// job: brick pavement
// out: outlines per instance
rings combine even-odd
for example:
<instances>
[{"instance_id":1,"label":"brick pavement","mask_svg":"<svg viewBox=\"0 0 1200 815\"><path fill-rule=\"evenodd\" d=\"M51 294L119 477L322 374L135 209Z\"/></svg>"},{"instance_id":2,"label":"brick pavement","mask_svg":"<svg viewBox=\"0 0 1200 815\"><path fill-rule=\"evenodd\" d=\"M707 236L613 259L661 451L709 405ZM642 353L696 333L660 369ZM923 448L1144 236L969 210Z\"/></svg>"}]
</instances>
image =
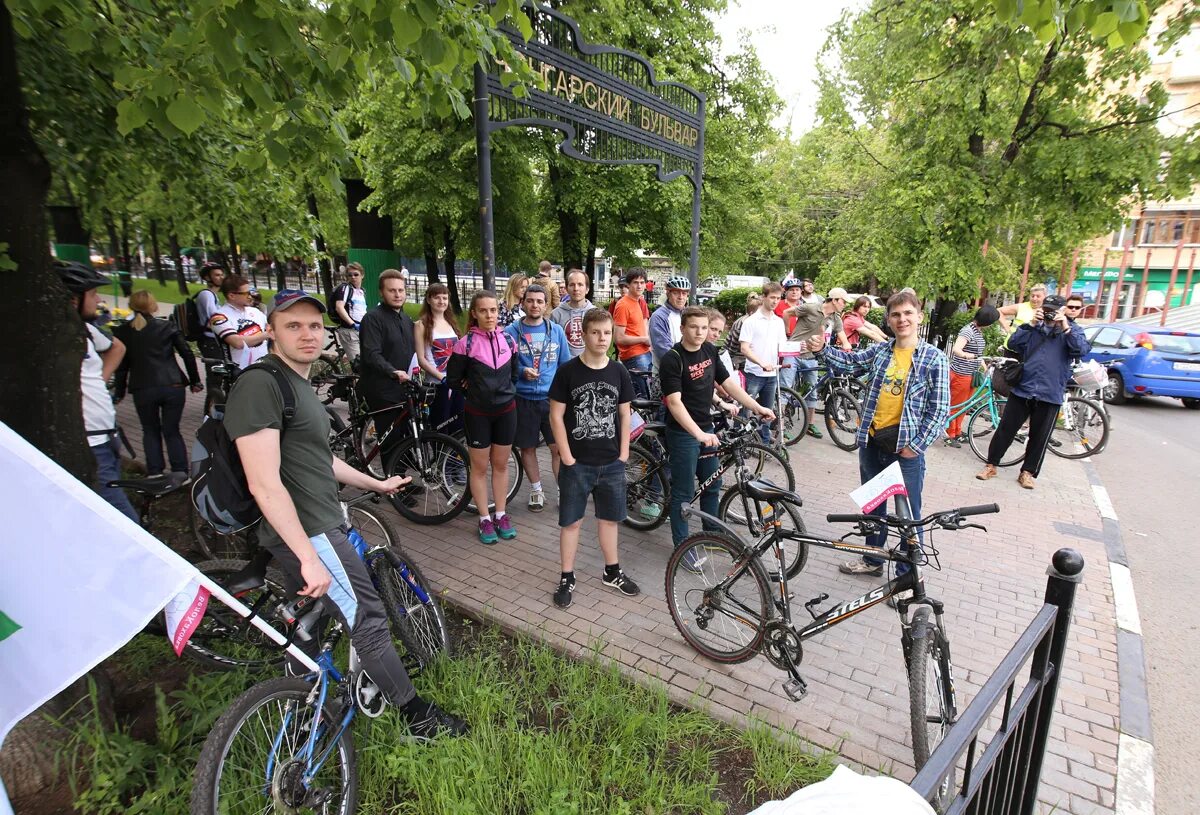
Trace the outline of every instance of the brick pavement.
<instances>
[{"instance_id":1,"label":"brick pavement","mask_svg":"<svg viewBox=\"0 0 1200 815\"><path fill-rule=\"evenodd\" d=\"M410 550L450 603L573 654L597 648L635 681L662 681L673 701L707 708L716 717L741 727L752 716L802 736L818 749L836 750L847 763L911 779L907 697L897 618L886 608L862 614L806 643L802 673L810 684L807 698L793 704L781 692L782 673L760 658L731 667L701 659L678 635L665 608L663 576L671 539L666 525L646 535L621 527L622 567L644 590L639 598L625 598L605 588L593 521L585 522L573 606L557 610L549 599L558 578L556 507L552 498L544 514L533 515L524 508L527 485L513 504L519 539L492 547L480 546L474 534L475 519L466 514L443 526L417 527L396 516ZM1002 513L982 518L990 532L935 533L944 570L925 574L928 591L944 600L961 706L965 707L1041 604L1049 558L1062 545L1077 548L1086 559L1040 791L1044 811L1084 815L1113 812L1118 740L1119 694L1113 600L1099 516L1082 465L1049 456L1036 491L1021 491L1010 468L986 484L972 478L981 465L970 451L937 448L929 454L924 502L926 511L996 501ZM858 485L856 459L824 440L806 439L791 451L791 461L805 505L802 515L812 532L833 533L823 514L855 511L846 493ZM861 594L873 583L836 572L837 552L813 551L794 587L800 602L823 591L842 599ZM136 448L141 440L133 405L127 400L118 410ZM189 440L198 420L201 398L189 395L184 431ZM1061 528L1075 529L1078 536L1063 536Z\"/></svg>"}]
</instances>

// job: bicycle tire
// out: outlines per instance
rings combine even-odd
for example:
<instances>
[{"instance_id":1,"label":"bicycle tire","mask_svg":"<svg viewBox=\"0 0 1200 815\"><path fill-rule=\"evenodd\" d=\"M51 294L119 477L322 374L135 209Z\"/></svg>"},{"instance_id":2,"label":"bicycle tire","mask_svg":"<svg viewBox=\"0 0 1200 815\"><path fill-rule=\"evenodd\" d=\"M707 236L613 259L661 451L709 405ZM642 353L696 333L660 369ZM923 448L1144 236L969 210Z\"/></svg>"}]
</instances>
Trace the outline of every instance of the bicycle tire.
<instances>
[{"instance_id":1,"label":"bicycle tire","mask_svg":"<svg viewBox=\"0 0 1200 815\"><path fill-rule=\"evenodd\" d=\"M745 507L747 502L755 514L770 509L770 505L747 497L743 503L744 490L740 484L734 484L721 495L717 517L726 523L736 527L744 528L749 537L749 527L745 515ZM808 554L808 545L800 541L785 539L781 541L784 551L785 575L790 579L798 575L806 565ZM803 520L798 511L793 505L784 503L783 507L791 524L791 531L801 534L806 534L807 530ZM778 575L771 569L767 569L770 581L777 581ZM775 561L773 557L764 555L766 562L773 565Z\"/></svg>"},{"instance_id":2,"label":"bicycle tire","mask_svg":"<svg viewBox=\"0 0 1200 815\"><path fill-rule=\"evenodd\" d=\"M908 673L914 761L918 771L922 768L954 722L956 714L948 645L943 634L929 618L930 608L922 606L914 612L910 633L910 646L908 650ZM954 786L956 770L952 764L949 772L942 780L932 804L937 811L942 811L955 793Z\"/></svg>"},{"instance_id":3,"label":"bicycle tire","mask_svg":"<svg viewBox=\"0 0 1200 815\"><path fill-rule=\"evenodd\" d=\"M700 654L714 661L726 664L737 664L748 660L759 652L773 608L767 575L760 562L752 557L740 542L720 533L704 531L691 535L676 547L668 560L665 581L665 594L672 619L684 640ZM709 592L747 558L751 558L743 574L719 596ZM720 603L731 603L737 607L732 612L724 611ZM713 620L720 622L719 631L713 628ZM696 563L692 572L684 562ZM704 639L711 634L711 641Z\"/></svg>"},{"instance_id":4,"label":"bicycle tire","mask_svg":"<svg viewBox=\"0 0 1200 815\"><path fill-rule=\"evenodd\" d=\"M355 459L357 455L357 445L353 442L352 435L353 431L348 431L346 422L336 410L330 405L326 404L325 409L330 422L329 443L331 451L335 457L342 459L353 466L357 463Z\"/></svg>"},{"instance_id":5,"label":"bicycle tire","mask_svg":"<svg viewBox=\"0 0 1200 815\"><path fill-rule=\"evenodd\" d=\"M362 464L362 468L377 478L383 479L387 476L379 445L379 438L373 416L365 416L360 424L355 426L354 435L354 443L358 461Z\"/></svg>"},{"instance_id":6,"label":"bicycle tire","mask_svg":"<svg viewBox=\"0 0 1200 815\"><path fill-rule=\"evenodd\" d=\"M655 460L640 444L630 445L629 457L625 465L627 514L623 523L630 528L642 531L650 531L659 527L667 520L670 500L670 485L664 473L665 466L661 460Z\"/></svg>"},{"instance_id":7,"label":"bicycle tire","mask_svg":"<svg viewBox=\"0 0 1200 815\"><path fill-rule=\"evenodd\" d=\"M241 668L256 670L282 665L286 658L284 650L256 628L246 624L244 619L231 610L213 602L183 650L189 658L203 665L220 670L233 670ZM266 617L277 606L288 602L291 596L287 590L282 574L274 569L268 569L265 578L265 590L239 594L237 598ZM195 568L221 585L225 585L223 578L242 570L248 561L226 559L201 562Z\"/></svg>"},{"instance_id":8,"label":"bicycle tire","mask_svg":"<svg viewBox=\"0 0 1200 815\"><path fill-rule=\"evenodd\" d=\"M413 560L398 547L394 546L380 552L369 564L393 632L404 646L408 658L405 662L410 674L416 674L450 651L449 629L435 590L425 578ZM404 571L408 572L409 578L427 595L428 601L423 600L404 576Z\"/></svg>"},{"instance_id":9,"label":"bicycle tire","mask_svg":"<svg viewBox=\"0 0 1200 815\"><path fill-rule=\"evenodd\" d=\"M1048 447L1051 453L1066 459L1082 459L1103 451L1108 441L1110 426L1106 411L1093 400L1082 397L1068 397L1055 420L1055 426L1051 433ZM1063 414L1068 411L1074 414L1074 428L1069 431L1063 426Z\"/></svg>"},{"instance_id":10,"label":"bicycle tire","mask_svg":"<svg viewBox=\"0 0 1200 815\"><path fill-rule=\"evenodd\" d=\"M514 446L510 451L508 462L508 478L509 488L507 494L506 505L511 504L523 483L525 473L518 448ZM452 435L466 447L465 433L460 431ZM467 505L467 510L474 512L477 508L472 496ZM494 504L489 505L489 511L494 510ZM471 492L468 487L468 494Z\"/></svg>"},{"instance_id":11,"label":"bicycle tire","mask_svg":"<svg viewBox=\"0 0 1200 815\"><path fill-rule=\"evenodd\" d=\"M855 451L858 447L857 435L860 422L860 414L859 403L849 391L837 388L826 400L824 417L827 431L831 440L839 448L846 451Z\"/></svg>"},{"instance_id":12,"label":"bicycle tire","mask_svg":"<svg viewBox=\"0 0 1200 815\"><path fill-rule=\"evenodd\" d=\"M788 388L784 387L779 390L778 411L778 421L784 445L789 447L804 439L807 434L806 413L803 398L794 388Z\"/></svg>"},{"instance_id":13,"label":"bicycle tire","mask_svg":"<svg viewBox=\"0 0 1200 815\"><path fill-rule=\"evenodd\" d=\"M237 815L273 809L273 799L264 793L264 776L274 737L284 736L275 757L272 793L288 771L295 748L307 738L313 710L306 702L313 684L299 677L282 677L261 682L243 692L217 720L205 741L197 762L190 804L191 815ZM354 815L357 803L357 766L352 731L348 728L340 732L336 744L317 743L317 755L323 755L325 747L333 748L315 778L336 786L332 805L320 811L334 815ZM331 694L323 710L322 723L326 739L335 731L341 721L331 701L340 695ZM279 722L266 721L273 714L278 714ZM292 718L285 726L285 716Z\"/></svg>"},{"instance_id":14,"label":"bicycle tire","mask_svg":"<svg viewBox=\"0 0 1200 815\"><path fill-rule=\"evenodd\" d=\"M469 458L466 448L454 438L444 434L425 432L418 438L405 440L390 454L385 466L387 476L404 475L412 477L412 485L391 497L392 504L404 518L420 525L433 525L445 523L461 514L469 501Z\"/></svg>"},{"instance_id":15,"label":"bicycle tire","mask_svg":"<svg viewBox=\"0 0 1200 815\"><path fill-rule=\"evenodd\" d=\"M248 559L255 548L253 529L230 534L223 534L217 531L200 517L189 500L189 517L193 538L199 550L207 560Z\"/></svg>"},{"instance_id":16,"label":"bicycle tire","mask_svg":"<svg viewBox=\"0 0 1200 815\"><path fill-rule=\"evenodd\" d=\"M986 400L971 412L967 425L967 432L969 444L975 455L983 462L987 462L989 444L998 427L993 421L989 404ZM1025 448L1026 434L1018 432L999 463L1000 467L1008 467L1023 461L1026 452ZM1007 400L997 398L995 402L996 416L1002 416Z\"/></svg>"},{"instance_id":17,"label":"bicycle tire","mask_svg":"<svg viewBox=\"0 0 1200 815\"><path fill-rule=\"evenodd\" d=\"M750 442L743 445L743 454L755 477L770 481L777 486L784 486L792 492L796 489L795 477L786 455L778 450L758 442ZM785 478L787 484L780 484L781 476Z\"/></svg>"}]
</instances>

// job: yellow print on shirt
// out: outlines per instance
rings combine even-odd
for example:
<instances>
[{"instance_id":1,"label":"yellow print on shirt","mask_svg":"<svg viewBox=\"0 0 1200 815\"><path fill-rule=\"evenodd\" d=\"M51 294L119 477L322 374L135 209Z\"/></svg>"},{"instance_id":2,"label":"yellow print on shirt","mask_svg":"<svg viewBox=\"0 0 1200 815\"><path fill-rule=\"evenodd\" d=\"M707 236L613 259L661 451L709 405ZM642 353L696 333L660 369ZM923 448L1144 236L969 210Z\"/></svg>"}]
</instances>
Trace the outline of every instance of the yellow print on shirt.
<instances>
[{"instance_id":1,"label":"yellow print on shirt","mask_svg":"<svg viewBox=\"0 0 1200 815\"><path fill-rule=\"evenodd\" d=\"M883 390L893 396L901 396L904 390L905 383L911 368L911 357L902 359L897 355L894 356L885 372L883 382Z\"/></svg>"}]
</instances>

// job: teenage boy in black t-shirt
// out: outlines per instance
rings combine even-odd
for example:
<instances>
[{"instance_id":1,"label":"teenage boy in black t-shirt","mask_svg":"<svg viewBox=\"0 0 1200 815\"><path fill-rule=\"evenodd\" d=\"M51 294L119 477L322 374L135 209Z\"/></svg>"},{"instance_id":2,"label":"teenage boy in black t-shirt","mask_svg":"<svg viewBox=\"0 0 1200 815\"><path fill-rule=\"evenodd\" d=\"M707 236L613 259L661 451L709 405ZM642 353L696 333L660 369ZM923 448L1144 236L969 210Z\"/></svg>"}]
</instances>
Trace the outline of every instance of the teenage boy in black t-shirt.
<instances>
[{"instance_id":1,"label":"teenage boy in black t-shirt","mask_svg":"<svg viewBox=\"0 0 1200 815\"><path fill-rule=\"evenodd\" d=\"M715 384L720 384L732 398L744 407L770 421L776 419L773 411L762 406L747 394L737 379L720 360L717 348L708 342L709 315L706 309L691 306L681 313L682 339L660 359L661 386L668 410L666 440L671 470L670 522L674 546L678 546L688 536L688 524L682 513L682 506L691 501L698 483L702 483L717 470L719 462L713 452L720 442L714 433L711 414ZM700 495L701 510L713 516L717 514L720 483L714 482ZM701 455L701 447L710 448L710 454Z\"/></svg>"},{"instance_id":2,"label":"teenage boy in black t-shirt","mask_svg":"<svg viewBox=\"0 0 1200 815\"><path fill-rule=\"evenodd\" d=\"M607 358L613 332L613 317L604 309L592 308L582 318L584 352L559 367L549 390L551 430L561 457L559 506L561 578L552 600L558 607L569 607L575 583L574 562L589 494L594 498L599 543L605 562L603 584L629 597L639 594L639 587L620 570L618 554L618 524L626 518L626 463L629 453L630 411L633 389L630 374L623 365Z\"/></svg>"}]
</instances>

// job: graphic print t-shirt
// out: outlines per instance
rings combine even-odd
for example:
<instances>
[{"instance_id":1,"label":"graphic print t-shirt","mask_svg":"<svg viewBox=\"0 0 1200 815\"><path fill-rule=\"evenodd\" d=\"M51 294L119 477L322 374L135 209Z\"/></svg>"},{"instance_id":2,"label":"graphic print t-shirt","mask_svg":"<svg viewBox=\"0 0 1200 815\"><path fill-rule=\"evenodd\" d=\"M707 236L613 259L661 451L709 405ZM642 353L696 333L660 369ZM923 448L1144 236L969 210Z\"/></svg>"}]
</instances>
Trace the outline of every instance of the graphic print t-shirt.
<instances>
[{"instance_id":1,"label":"graphic print t-shirt","mask_svg":"<svg viewBox=\"0 0 1200 815\"><path fill-rule=\"evenodd\" d=\"M215 313L209 323L209 327L217 338L224 342L226 337L233 334L243 337L248 337L264 333L267 323L265 315L253 306L242 310L226 303ZM258 345L235 348L226 344L232 361L243 369L256 362L267 354L268 346L265 342Z\"/></svg>"},{"instance_id":2,"label":"graphic print t-shirt","mask_svg":"<svg viewBox=\"0 0 1200 815\"><path fill-rule=\"evenodd\" d=\"M595 466L610 464L618 458L620 451L620 442L618 438L618 406L632 401L633 393L630 374L624 366L610 360L603 369L594 369L584 364L581 358L575 358L559 367L550 389L549 399L566 404L564 423L572 456L580 463Z\"/></svg>"},{"instance_id":3,"label":"graphic print t-shirt","mask_svg":"<svg viewBox=\"0 0 1200 815\"><path fill-rule=\"evenodd\" d=\"M895 348L890 362L885 372L872 424L874 430L900 424L906 382L911 369L914 349Z\"/></svg>"},{"instance_id":4,"label":"graphic print t-shirt","mask_svg":"<svg viewBox=\"0 0 1200 815\"><path fill-rule=\"evenodd\" d=\"M687 351L680 342L663 356L660 363L660 375L663 397L679 392L683 405L694 422L701 427L711 426L711 405L715 384L723 382L731 375L720 359L716 348L706 341L696 352ZM670 427L680 427L669 410L666 421Z\"/></svg>"}]
</instances>

